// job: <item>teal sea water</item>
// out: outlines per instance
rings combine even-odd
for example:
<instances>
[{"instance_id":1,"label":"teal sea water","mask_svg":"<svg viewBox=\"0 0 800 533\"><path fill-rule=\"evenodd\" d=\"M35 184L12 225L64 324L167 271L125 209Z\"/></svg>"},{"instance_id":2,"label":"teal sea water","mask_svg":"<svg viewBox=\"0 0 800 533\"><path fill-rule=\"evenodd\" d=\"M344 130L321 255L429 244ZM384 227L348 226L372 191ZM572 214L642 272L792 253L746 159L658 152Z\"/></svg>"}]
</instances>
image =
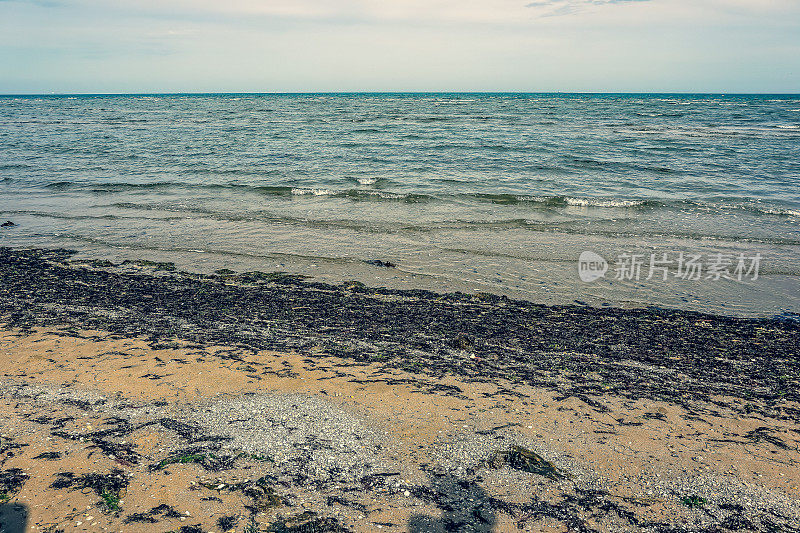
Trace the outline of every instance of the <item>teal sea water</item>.
<instances>
[{"instance_id":1,"label":"teal sea water","mask_svg":"<svg viewBox=\"0 0 800 533\"><path fill-rule=\"evenodd\" d=\"M0 231L0 246L73 248L90 258L170 260L189 270L284 270L331 281L354 279L368 284L506 294L545 303L679 307L727 314L765 316L800 311L800 95L369 94L231 95L37 96L0 96L0 216L18 224ZM614 279L614 259L625 254L680 254L762 257L758 279L683 279L671 273L667 278ZM583 250L595 251L612 263L606 277L589 284L578 279L577 259ZM374 259L391 262L396 269L367 264Z\"/></svg>"}]
</instances>

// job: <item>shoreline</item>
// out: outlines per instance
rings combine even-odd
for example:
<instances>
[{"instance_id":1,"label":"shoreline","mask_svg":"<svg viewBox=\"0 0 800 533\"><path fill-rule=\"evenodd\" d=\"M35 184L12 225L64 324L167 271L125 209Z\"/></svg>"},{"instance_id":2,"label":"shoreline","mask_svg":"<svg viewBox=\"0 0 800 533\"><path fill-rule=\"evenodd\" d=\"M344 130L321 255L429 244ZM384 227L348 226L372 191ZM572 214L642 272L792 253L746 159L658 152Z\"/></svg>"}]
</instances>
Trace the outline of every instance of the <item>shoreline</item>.
<instances>
[{"instance_id":1,"label":"shoreline","mask_svg":"<svg viewBox=\"0 0 800 533\"><path fill-rule=\"evenodd\" d=\"M6 506L25 505L31 531L245 531L251 524L263 531L534 531L795 531L800 519L800 360L800 325L791 322L723 317L683 311L548 307L491 295L448 294L368 288L356 283L329 285L273 273L194 275L170 270L167 264L70 263L65 251L0 249L0 276L2 441L0 464Z\"/></svg>"},{"instance_id":2,"label":"shoreline","mask_svg":"<svg viewBox=\"0 0 800 533\"><path fill-rule=\"evenodd\" d=\"M575 305L549 306L487 293L437 293L425 290L371 288L353 280L333 285L282 272L221 272L207 275L177 271L172 264L130 260L116 265L108 261L70 261L71 252L64 250L13 250L0 247L0 311L6 328L61 326L99 330L126 337L147 337L154 349L182 340L199 345L224 345L252 351L293 351L309 355L319 352L359 362L370 362L436 377L448 373L486 381L501 377L576 395L597 394L612 389L630 398L663 399L680 403L683 394L707 401L713 395L765 401L780 410L786 401L800 401L800 379L796 348L800 341L800 321L741 318L662 308L599 308ZM576 369L592 378L574 376ZM787 416L797 418L799 414L791 409Z\"/></svg>"}]
</instances>

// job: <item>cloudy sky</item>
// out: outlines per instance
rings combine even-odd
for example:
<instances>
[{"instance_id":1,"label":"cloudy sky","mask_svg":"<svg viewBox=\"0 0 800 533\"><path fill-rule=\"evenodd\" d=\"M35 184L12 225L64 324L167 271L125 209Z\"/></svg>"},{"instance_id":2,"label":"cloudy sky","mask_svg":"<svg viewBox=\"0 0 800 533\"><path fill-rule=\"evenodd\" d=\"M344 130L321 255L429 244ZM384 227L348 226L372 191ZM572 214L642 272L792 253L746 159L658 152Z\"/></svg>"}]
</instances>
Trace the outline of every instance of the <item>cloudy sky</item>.
<instances>
[{"instance_id":1,"label":"cloudy sky","mask_svg":"<svg viewBox=\"0 0 800 533\"><path fill-rule=\"evenodd\" d=\"M99 92L376 91L601 91L800 92L800 0L0 0L0 93Z\"/></svg>"}]
</instances>

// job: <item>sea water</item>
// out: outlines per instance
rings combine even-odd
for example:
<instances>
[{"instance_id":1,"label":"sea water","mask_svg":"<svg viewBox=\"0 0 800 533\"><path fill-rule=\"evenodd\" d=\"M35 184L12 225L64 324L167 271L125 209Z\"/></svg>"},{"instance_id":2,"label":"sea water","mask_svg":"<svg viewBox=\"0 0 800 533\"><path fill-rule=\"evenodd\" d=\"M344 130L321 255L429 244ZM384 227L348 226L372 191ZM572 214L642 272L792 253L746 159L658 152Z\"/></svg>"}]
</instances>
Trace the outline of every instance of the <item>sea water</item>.
<instances>
[{"instance_id":1,"label":"sea water","mask_svg":"<svg viewBox=\"0 0 800 533\"><path fill-rule=\"evenodd\" d=\"M221 268L301 273L323 281L357 280L370 285L503 294L549 304L580 304L630 307L661 306L736 315L767 316L800 311L800 96L768 95L602 94L279 94L0 96L0 217L17 225L0 229L0 245L18 247L57 247L77 250L80 258L173 260L181 269L208 272ZM608 261L607 272L589 283L580 278L577 259L588 250ZM679 259L698 256L700 276L682 276ZM668 269L651 271L652 258L667 260ZM723 276L715 276L709 266L723 257ZM627 270L623 262L634 256L641 271ZM367 263L373 259L396 265L389 267ZM750 269L748 273L734 270L741 261Z\"/></svg>"}]
</instances>

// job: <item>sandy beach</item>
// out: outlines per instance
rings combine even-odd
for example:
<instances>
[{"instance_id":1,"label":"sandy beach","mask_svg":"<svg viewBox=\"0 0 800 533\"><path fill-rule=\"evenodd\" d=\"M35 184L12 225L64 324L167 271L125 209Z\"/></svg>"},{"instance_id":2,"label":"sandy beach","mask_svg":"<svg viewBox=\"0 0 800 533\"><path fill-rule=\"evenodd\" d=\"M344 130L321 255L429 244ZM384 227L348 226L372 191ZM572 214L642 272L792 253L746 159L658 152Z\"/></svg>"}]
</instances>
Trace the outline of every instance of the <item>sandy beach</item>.
<instances>
[{"instance_id":1,"label":"sandy beach","mask_svg":"<svg viewBox=\"0 0 800 533\"><path fill-rule=\"evenodd\" d=\"M0 250L0 429L0 490L3 531L119 531L142 532L527 531L580 532L631 531L800 531L800 405L798 395L800 327L794 322L737 319L677 311L600 309L581 306L552 308L493 296L371 289L356 283L326 285L278 273L196 275L174 271L169 264L77 262L66 252Z\"/></svg>"}]
</instances>

